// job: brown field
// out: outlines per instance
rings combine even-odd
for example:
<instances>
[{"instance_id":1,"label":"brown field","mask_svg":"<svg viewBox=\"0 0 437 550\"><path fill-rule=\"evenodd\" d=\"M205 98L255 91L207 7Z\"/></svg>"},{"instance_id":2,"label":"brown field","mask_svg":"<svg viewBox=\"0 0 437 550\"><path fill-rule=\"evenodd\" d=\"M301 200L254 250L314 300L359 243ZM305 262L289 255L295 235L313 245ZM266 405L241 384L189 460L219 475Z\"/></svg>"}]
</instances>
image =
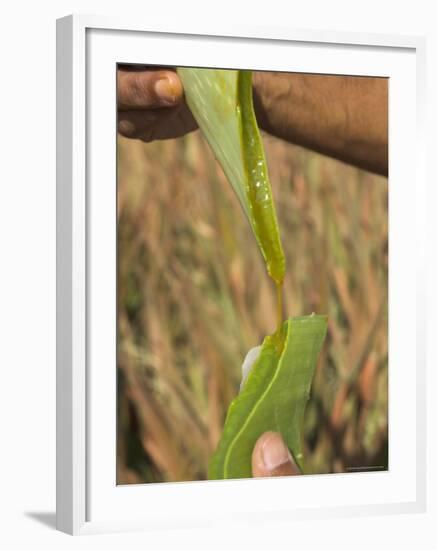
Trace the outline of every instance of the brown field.
<instances>
[{"instance_id":1,"label":"brown field","mask_svg":"<svg viewBox=\"0 0 437 550\"><path fill-rule=\"evenodd\" d=\"M240 206L199 131L180 139L146 144L119 138L118 159L118 440L117 479L119 484L206 479L208 460L219 439L227 407L239 389L241 363L248 349L261 343L263 337L275 329L275 291ZM352 468L387 467L387 410L388 388L387 313L388 226L387 209L388 189L387 180L263 135L287 264L284 290L286 316L320 313L329 314L328 336L319 361L305 418L305 461L307 473L345 472Z\"/></svg>"}]
</instances>

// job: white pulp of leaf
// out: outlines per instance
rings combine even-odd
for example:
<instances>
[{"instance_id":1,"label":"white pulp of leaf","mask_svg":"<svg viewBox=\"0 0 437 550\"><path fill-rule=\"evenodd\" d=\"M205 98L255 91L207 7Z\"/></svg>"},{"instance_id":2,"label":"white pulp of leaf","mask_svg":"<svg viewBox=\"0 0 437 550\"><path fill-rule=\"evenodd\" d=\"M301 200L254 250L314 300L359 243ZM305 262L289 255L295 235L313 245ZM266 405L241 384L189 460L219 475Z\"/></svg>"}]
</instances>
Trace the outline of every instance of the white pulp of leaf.
<instances>
[{"instance_id":1,"label":"white pulp of leaf","mask_svg":"<svg viewBox=\"0 0 437 550\"><path fill-rule=\"evenodd\" d=\"M242 365L242 379L240 385L240 393L243 388L247 378L254 364L258 358L260 354L261 350L261 346L257 346L250 349L246 355Z\"/></svg>"}]
</instances>

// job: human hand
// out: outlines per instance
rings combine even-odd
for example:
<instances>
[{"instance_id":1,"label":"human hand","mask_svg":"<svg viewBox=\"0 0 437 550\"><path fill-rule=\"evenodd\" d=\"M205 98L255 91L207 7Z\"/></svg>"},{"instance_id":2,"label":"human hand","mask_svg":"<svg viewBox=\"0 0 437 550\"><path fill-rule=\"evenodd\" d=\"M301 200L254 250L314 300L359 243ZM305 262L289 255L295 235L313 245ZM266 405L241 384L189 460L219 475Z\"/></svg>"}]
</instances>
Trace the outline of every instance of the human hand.
<instances>
[{"instance_id":1,"label":"human hand","mask_svg":"<svg viewBox=\"0 0 437 550\"><path fill-rule=\"evenodd\" d=\"M148 142L155 140L180 137L196 129L197 125L184 99L182 83L174 70L164 68L132 67L121 65L117 71L117 97L118 119L118 132L125 137L133 138Z\"/></svg>"},{"instance_id":2,"label":"human hand","mask_svg":"<svg viewBox=\"0 0 437 550\"><path fill-rule=\"evenodd\" d=\"M253 72L254 106L259 125L265 131L292 143L311 149L359 167L384 175L388 174L388 80L381 78L264 72ZM179 137L197 128L196 122L184 100L182 83L174 70L164 68L131 66L123 65L117 70L118 96L118 130L123 136L147 141Z\"/></svg>"},{"instance_id":3,"label":"human hand","mask_svg":"<svg viewBox=\"0 0 437 550\"><path fill-rule=\"evenodd\" d=\"M255 445L252 455L252 473L253 477L272 477L297 475L302 474L295 463L290 452L285 443L280 433L269 431L260 436Z\"/></svg>"}]
</instances>

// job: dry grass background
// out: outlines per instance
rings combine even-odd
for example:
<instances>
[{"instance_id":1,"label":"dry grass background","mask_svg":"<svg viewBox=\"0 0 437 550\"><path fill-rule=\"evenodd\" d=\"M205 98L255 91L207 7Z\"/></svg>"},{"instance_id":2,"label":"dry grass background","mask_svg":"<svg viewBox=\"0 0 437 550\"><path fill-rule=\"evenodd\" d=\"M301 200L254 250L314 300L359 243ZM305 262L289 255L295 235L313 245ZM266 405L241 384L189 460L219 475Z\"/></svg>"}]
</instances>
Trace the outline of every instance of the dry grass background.
<instances>
[{"instance_id":1,"label":"dry grass background","mask_svg":"<svg viewBox=\"0 0 437 550\"><path fill-rule=\"evenodd\" d=\"M208 460L219 439L227 407L238 391L241 363L248 349L260 343L275 327L275 293L252 234L238 202L199 131L180 139L146 144L119 138L118 151L118 432L117 480L119 484L206 479ZM319 361L305 418L305 446L306 470L310 473L344 472L354 468L387 467L387 401L388 397L387 346L387 279L388 193L387 180L263 135L288 269L285 282L285 311L287 316L314 313L329 313L328 336Z\"/></svg>"}]
</instances>

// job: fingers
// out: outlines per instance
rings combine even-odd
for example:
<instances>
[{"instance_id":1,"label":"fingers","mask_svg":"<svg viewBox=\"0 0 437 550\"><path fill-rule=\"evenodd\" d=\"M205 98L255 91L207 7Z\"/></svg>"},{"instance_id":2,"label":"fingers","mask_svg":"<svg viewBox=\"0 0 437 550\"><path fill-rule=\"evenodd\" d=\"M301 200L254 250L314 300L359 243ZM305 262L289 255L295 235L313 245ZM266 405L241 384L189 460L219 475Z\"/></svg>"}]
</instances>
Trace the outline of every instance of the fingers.
<instances>
[{"instance_id":1,"label":"fingers","mask_svg":"<svg viewBox=\"0 0 437 550\"><path fill-rule=\"evenodd\" d=\"M119 110L126 111L140 109L150 109L164 107L173 107L179 104L183 98L183 89L182 84L178 76L175 72L168 70L152 70L148 69L139 71L118 69L117 74L117 101Z\"/></svg>"},{"instance_id":2,"label":"fingers","mask_svg":"<svg viewBox=\"0 0 437 550\"><path fill-rule=\"evenodd\" d=\"M118 132L122 135L129 138L138 138L149 142L152 137L152 131L161 114L153 110L149 111L120 111L118 115Z\"/></svg>"},{"instance_id":3,"label":"fingers","mask_svg":"<svg viewBox=\"0 0 437 550\"><path fill-rule=\"evenodd\" d=\"M294 461L281 435L276 432L265 432L258 440L254 448L252 455L252 473L253 477L269 477L299 475L301 473Z\"/></svg>"},{"instance_id":4,"label":"fingers","mask_svg":"<svg viewBox=\"0 0 437 550\"><path fill-rule=\"evenodd\" d=\"M119 111L117 123L119 133L125 137L139 139L146 142L158 139L167 139L180 137L196 129L197 125L191 113L185 104L181 104L177 107L165 109L135 110L137 111Z\"/></svg>"},{"instance_id":5,"label":"fingers","mask_svg":"<svg viewBox=\"0 0 437 550\"><path fill-rule=\"evenodd\" d=\"M117 124L119 133L125 137L139 139L147 142L158 139L166 139L179 137L196 129L197 125L184 100L183 87L178 75L173 70L144 67L133 67L119 66L117 73L117 92L118 114Z\"/></svg>"}]
</instances>

